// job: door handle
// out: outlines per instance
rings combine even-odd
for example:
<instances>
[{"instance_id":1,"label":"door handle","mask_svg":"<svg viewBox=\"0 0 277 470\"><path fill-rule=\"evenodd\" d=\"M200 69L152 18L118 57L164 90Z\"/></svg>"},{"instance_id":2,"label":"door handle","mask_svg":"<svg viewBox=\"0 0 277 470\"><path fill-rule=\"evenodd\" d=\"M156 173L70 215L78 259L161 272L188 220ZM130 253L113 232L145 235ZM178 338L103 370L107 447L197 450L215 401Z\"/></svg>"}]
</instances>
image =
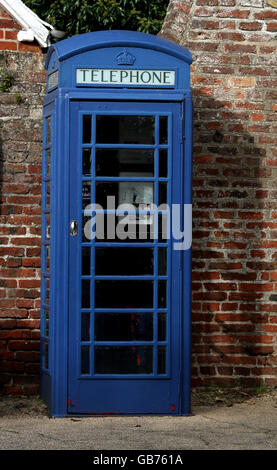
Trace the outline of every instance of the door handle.
<instances>
[{"instance_id":1,"label":"door handle","mask_svg":"<svg viewBox=\"0 0 277 470\"><path fill-rule=\"evenodd\" d=\"M77 221L73 220L70 223L70 234L72 237L77 236L78 232L78 225Z\"/></svg>"}]
</instances>

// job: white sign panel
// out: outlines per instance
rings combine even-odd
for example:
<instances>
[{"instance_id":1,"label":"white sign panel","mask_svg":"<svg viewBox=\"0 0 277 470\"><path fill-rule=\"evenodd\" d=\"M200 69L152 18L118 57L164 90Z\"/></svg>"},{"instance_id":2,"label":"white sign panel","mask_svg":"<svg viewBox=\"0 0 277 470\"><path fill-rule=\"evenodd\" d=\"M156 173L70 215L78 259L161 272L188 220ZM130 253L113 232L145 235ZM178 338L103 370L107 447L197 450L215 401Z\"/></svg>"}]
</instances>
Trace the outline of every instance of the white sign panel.
<instances>
[{"instance_id":1,"label":"white sign panel","mask_svg":"<svg viewBox=\"0 0 277 470\"><path fill-rule=\"evenodd\" d=\"M54 72L48 76L48 90L52 88L57 86L58 84L58 71L56 71Z\"/></svg>"},{"instance_id":2,"label":"white sign panel","mask_svg":"<svg viewBox=\"0 0 277 470\"><path fill-rule=\"evenodd\" d=\"M154 86L171 86L175 85L175 71L169 70L149 70L119 69L110 69L78 68L76 72L76 83L80 85L130 85L137 86L135 85Z\"/></svg>"}]
</instances>

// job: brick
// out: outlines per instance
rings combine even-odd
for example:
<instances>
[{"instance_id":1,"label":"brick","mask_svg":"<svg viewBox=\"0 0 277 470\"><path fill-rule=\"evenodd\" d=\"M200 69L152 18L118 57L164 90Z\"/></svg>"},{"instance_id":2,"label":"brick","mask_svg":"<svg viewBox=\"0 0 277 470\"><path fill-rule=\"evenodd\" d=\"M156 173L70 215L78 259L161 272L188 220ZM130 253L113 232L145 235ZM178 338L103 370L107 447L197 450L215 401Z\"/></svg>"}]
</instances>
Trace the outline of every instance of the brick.
<instances>
[{"instance_id":1,"label":"brick","mask_svg":"<svg viewBox=\"0 0 277 470\"><path fill-rule=\"evenodd\" d=\"M215 291L220 290L222 291L237 290L237 285L234 283L228 283L226 282L222 283L218 282L214 282L212 283L204 283L204 288L208 290L209 291Z\"/></svg>"},{"instance_id":2,"label":"brick","mask_svg":"<svg viewBox=\"0 0 277 470\"><path fill-rule=\"evenodd\" d=\"M38 341L24 341L12 340L8 342L9 349L13 351L20 350L38 350L40 346L40 342Z\"/></svg>"},{"instance_id":3,"label":"brick","mask_svg":"<svg viewBox=\"0 0 277 470\"><path fill-rule=\"evenodd\" d=\"M232 9L228 10L224 8L225 9L217 9L216 12L218 17L225 18L223 17L229 18L233 18L244 19L248 18L251 12L250 10Z\"/></svg>"},{"instance_id":4,"label":"brick","mask_svg":"<svg viewBox=\"0 0 277 470\"><path fill-rule=\"evenodd\" d=\"M264 113L252 113L251 117L252 121L261 121L264 117Z\"/></svg>"},{"instance_id":5,"label":"brick","mask_svg":"<svg viewBox=\"0 0 277 470\"><path fill-rule=\"evenodd\" d=\"M196 17L200 17L204 16L202 17L212 16L213 12L211 9L205 8L199 8L195 10L194 14Z\"/></svg>"},{"instance_id":6,"label":"brick","mask_svg":"<svg viewBox=\"0 0 277 470\"><path fill-rule=\"evenodd\" d=\"M260 46L260 53L263 54L271 54L275 51L276 47L274 46Z\"/></svg>"},{"instance_id":7,"label":"brick","mask_svg":"<svg viewBox=\"0 0 277 470\"><path fill-rule=\"evenodd\" d=\"M236 31L221 31L217 33L217 38L222 40L225 41L245 41L246 38L244 33L240 33Z\"/></svg>"},{"instance_id":8,"label":"brick","mask_svg":"<svg viewBox=\"0 0 277 470\"><path fill-rule=\"evenodd\" d=\"M261 259L266 257L266 254L264 250L252 250L250 253L253 259L254 258L261 258Z\"/></svg>"},{"instance_id":9,"label":"brick","mask_svg":"<svg viewBox=\"0 0 277 470\"><path fill-rule=\"evenodd\" d=\"M273 289L273 284L271 283L263 283L259 284L249 283L240 283L239 288L240 291L257 291L255 292L264 291L272 291Z\"/></svg>"},{"instance_id":10,"label":"brick","mask_svg":"<svg viewBox=\"0 0 277 470\"><path fill-rule=\"evenodd\" d=\"M253 22L241 22L239 25L239 29L250 31L257 31L262 29L263 25L263 23L255 21L251 21Z\"/></svg>"},{"instance_id":11,"label":"brick","mask_svg":"<svg viewBox=\"0 0 277 470\"><path fill-rule=\"evenodd\" d=\"M218 6L219 2L218 0L196 0L196 5L199 6Z\"/></svg>"},{"instance_id":12,"label":"brick","mask_svg":"<svg viewBox=\"0 0 277 470\"><path fill-rule=\"evenodd\" d=\"M269 23L266 25L267 31L274 32L276 32L277 30L277 23L275 22L273 23Z\"/></svg>"},{"instance_id":13,"label":"brick","mask_svg":"<svg viewBox=\"0 0 277 470\"><path fill-rule=\"evenodd\" d=\"M277 12L273 10L264 10L261 12L255 13L254 16L255 19L262 20L274 19L277 20Z\"/></svg>"},{"instance_id":14,"label":"brick","mask_svg":"<svg viewBox=\"0 0 277 470\"><path fill-rule=\"evenodd\" d=\"M225 270L241 269L242 268L242 264L240 263L233 263L223 262L219 261L221 262L212 262L209 264L209 268L212 269Z\"/></svg>"},{"instance_id":15,"label":"brick","mask_svg":"<svg viewBox=\"0 0 277 470\"><path fill-rule=\"evenodd\" d=\"M33 246L40 245L40 238L36 237L16 237L12 237L11 239L11 243L14 245L18 245Z\"/></svg>"},{"instance_id":16,"label":"brick","mask_svg":"<svg viewBox=\"0 0 277 470\"><path fill-rule=\"evenodd\" d=\"M263 214L262 212L258 212L240 211L238 214L238 216L242 219L246 219L259 220L263 219Z\"/></svg>"},{"instance_id":17,"label":"brick","mask_svg":"<svg viewBox=\"0 0 277 470\"><path fill-rule=\"evenodd\" d=\"M202 308L203 312L207 311L210 312L214 312L218 311L220 307L218 306L221 304L213 302L208 302L210 303L202 303ZM209 321L211 320L209 315L208 317L207 317Z\"/></svg>"},{"instance_id":18,"label":"brick","mask_svg":"<svg viewBox=\"0 0 277 470\"><path fill-rule=\"evenodd\" d=\"M227 7L236 6L236 0L220 0L219 4L221 5L219 6L225 6Z\"/></svg>"},{"instance_id":19,"label":"brick","mask_svg":"<svg viewBox=\"0 0 277 470\"><path fill-rule=\"evenodd\" d=\"M37 362L39 359L39 352L31 351L19 351L15 353L15 357L17 361L30 362Z\"/></svg>"},{"instance_id":20,"label":"brick","mask_svg":"<svg viewBox=\"0 0 277 470\"><path fill-rule=\"evenodd\" d=\"M221 273L221 276L223 280L231 280L248 281L252 281L256 280L257 276L256 273L248 272L249 273L237 272L228 272L226 273Z\"/></svg>"},{"instance_id":21,"label":"brick","mask_svg":"<svg viewBox=\"0 0 277 470\"><path fill-rule=\"evenodd\" d=\"M218 21L206 20L193 20L191 24L191 27L194 29L214 29L218 29L219 27L219 23Z\"/></svg>"},{"instance_id":22,"label":"brick","mask_svg":"<svg viewBox=\"0 0 277 470\"><path fill-rule=\"evenodd\" d=\"M252 292L240 292L238 293L230 293L228 297L228 300L231 301L247 301L247 302L251 301L255 301L263 298L263 294L262 293Z\"/></svg>"},{"instance_id":23,"label":"brick","mask_svg":"<svg viewBox=\"0 0 277 470\"><path fill-rule=\"evenodd\" d=\"M12 40L16 41L17 39L17 31L11 30L6 30L4 31L5 35L5 40Z\"/></svg>"},{"instance_id":24,"label":"brick","mask_svg":"<svg viewBox=\"0 0 277 470\"><path fill-rule=\"evenodd\" d=\"M16 23L12 18L8 17L4 18L6 19L0 18L0 29L12 29L16 28Z\"/></svg>"},{"instance_id":25,"label":"brick","mask_svg":"<svg viewBox=\"0 0 277 470\"><path fill-rule=\"evenodd\" d=\"M23 43L19 42L18 45L18 50L22 52L30 52L37 53L41 54L42 52L40 46L36 44L31 44Z\"/></svg>"},{"instance_id":26,"label":"brick","mask_svg":"<svg viewBox=\"0 0 277 470\"><path fill-rule=\"evenodd\" d=\"M253 77L231 77L227 79L228 86L233 87L231 86L240 87L254 87L256 83L256 79Z\"/></svg>"},{"instance_id":27,"label":"brick","mask_svg":"<svg viewBox=\"0 0 277 470\"><path fill-rule=\"evenodd\" d=\"M206 292L202 293L193 293L192 298L194 300L202 300L219 301L223 301L227 299L227 294L224 292Z\"/></svg>"},{"instance_id":28,"label":"brick","mask_svg":"<svg viewBox=\"0 0 277 470\"><path fill-rule=\"evenodd\" d=\"M35 288L40 287L40 280L36 279L22 279L24 280L19 280L19 287L22 288Z\"/></svg>"},{"instance_id":29,"label":"brick","mask_svg":"<svg viewBox=\"0 0 277 470\"><path fill-rule=\"evenodd\" d=\"M17 49L17 42L9 41L1 41L0 39L0 50L11 50L16 51Z\"/></svg>"},{"instance_id":30,"label":"brick","mask_svg":"<svg viewBox=\"0 0 277 470\"><path fill-rule=\"evenodd\" d=\"M256 45L235 44L234 44L226 44L224 47L225 52L230 53L236 53L240 54L241 53L256 53L257 48Z\"/></svg>"}]
</instances>

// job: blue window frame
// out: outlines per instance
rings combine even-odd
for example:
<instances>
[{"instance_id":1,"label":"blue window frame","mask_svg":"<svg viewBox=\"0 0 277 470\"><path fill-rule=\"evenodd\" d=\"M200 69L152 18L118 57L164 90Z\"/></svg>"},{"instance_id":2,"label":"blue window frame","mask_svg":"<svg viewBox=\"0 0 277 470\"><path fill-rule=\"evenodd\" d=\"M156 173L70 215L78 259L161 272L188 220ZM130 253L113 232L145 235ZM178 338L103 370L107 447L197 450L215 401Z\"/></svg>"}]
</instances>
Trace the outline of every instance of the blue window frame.
<instances>
[{"instance_id":1,"label":"blue window frame","mask_svg":"<svg viewBox=\"0 0 277 470\"><path fill-rule=\"evenodd\" d=\"M45 115L43 121L44 132L43 133L43 148L42 171L42 201L41 224L41 365L42 371L48 373L49 369L49 344L50 338L49 329L49 325L51 313L50 308L50 284L51 280L50 267L50 259L51 239L50 230L51 224L50 220L51 216L51 203L50 205L51 192L50 188L51 184L51 164L52 142L52 114L45 112Z\"/></svg>"}]
</instances>

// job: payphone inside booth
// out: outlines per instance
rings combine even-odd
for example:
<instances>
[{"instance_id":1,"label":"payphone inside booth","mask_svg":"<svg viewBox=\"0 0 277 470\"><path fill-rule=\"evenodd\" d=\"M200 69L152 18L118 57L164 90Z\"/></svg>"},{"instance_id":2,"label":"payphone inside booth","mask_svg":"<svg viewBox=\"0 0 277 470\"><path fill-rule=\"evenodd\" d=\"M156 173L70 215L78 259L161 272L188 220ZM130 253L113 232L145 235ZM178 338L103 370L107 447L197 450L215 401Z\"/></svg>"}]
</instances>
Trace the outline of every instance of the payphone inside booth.
<instances>
[{"instance_id":1,"label":"payphone inside booth","mask_svg":"<svg viewBox=\"0 0 277 470\"><path fill-rule=\"evenodd\" d=\"M105 31L78 35L50 46L46 59L47 85L43 115L42 236L41 316L41 396L47 403L52 416L120 414L157 414L188 415L190 411L191 186L192 106L190 83L191 55L187 49L165 39L142 33L126 31Z\"/></svg>"}]
</instances>

